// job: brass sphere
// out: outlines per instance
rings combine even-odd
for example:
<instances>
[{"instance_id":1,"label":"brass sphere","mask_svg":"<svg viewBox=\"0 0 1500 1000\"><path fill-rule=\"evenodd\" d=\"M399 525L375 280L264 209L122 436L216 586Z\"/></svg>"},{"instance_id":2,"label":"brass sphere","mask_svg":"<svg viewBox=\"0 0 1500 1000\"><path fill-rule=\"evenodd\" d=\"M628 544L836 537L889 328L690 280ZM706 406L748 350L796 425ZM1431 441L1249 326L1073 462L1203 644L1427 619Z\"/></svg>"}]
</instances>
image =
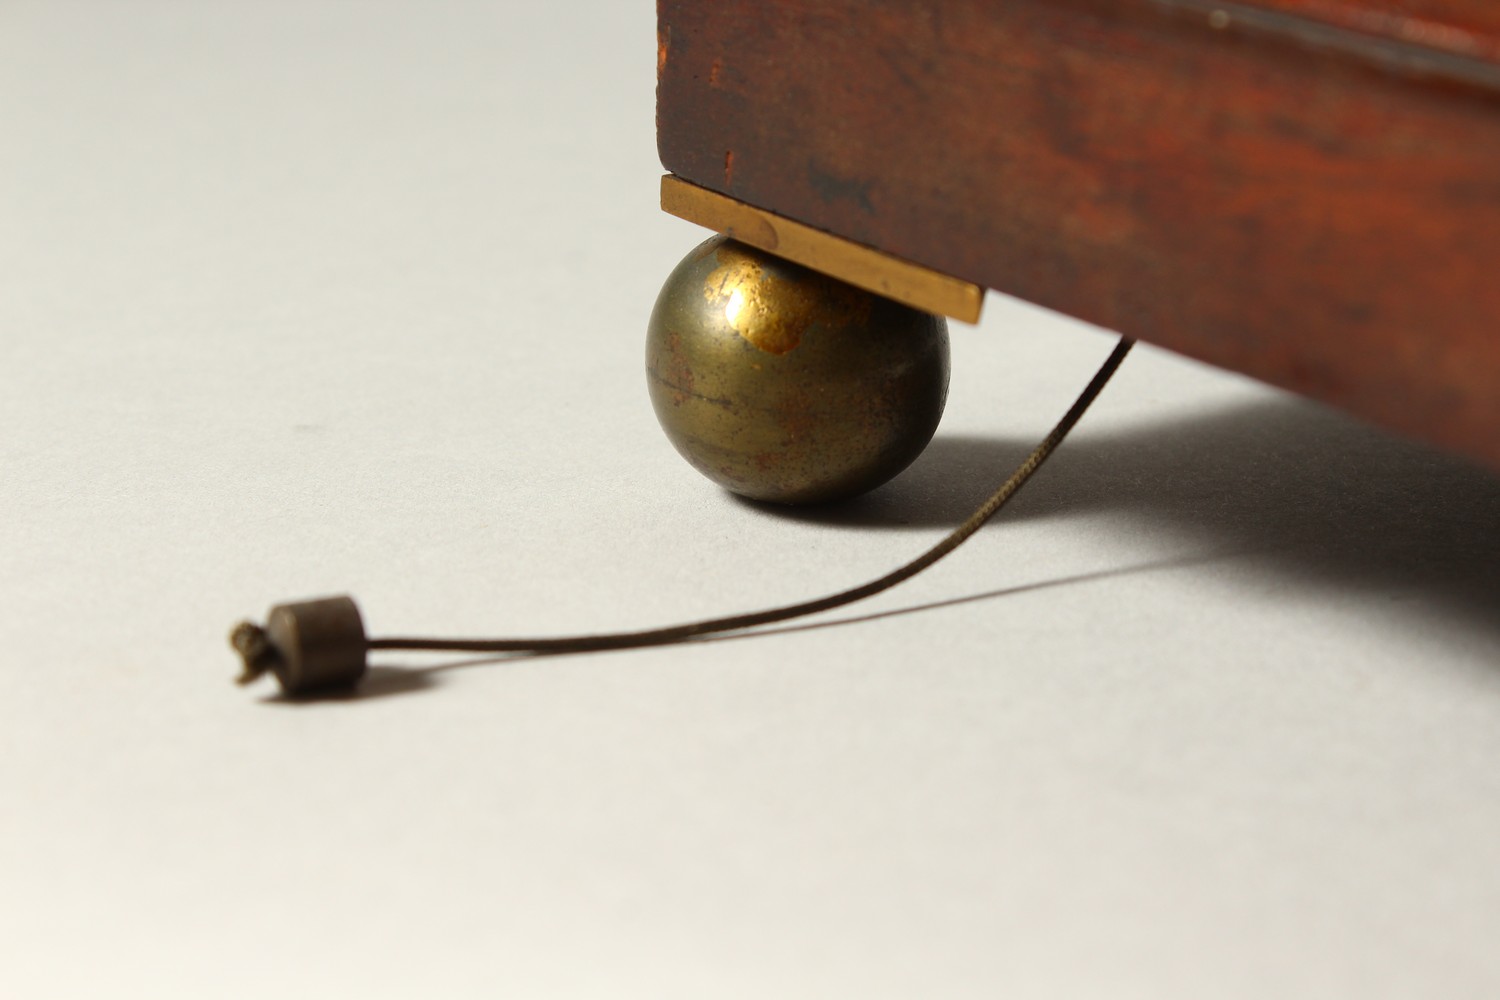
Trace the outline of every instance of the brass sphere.
<instances>
[{"instance_id":1,"label":"brass sphere","mask_svg":"<svg viewBox=\"0 0 1500 1000\"><path fill-rule=\"evenodd\" d=\"M929 442L943 413L949 377L947 322L718 235L702 244L681 262L666 281L649 321L646 359L649 391L656 414L671 443L700 472L730 491L753 499L789 504L825 502L853 496L884 483L911 463Z\"/></svg>"}]
</instances>

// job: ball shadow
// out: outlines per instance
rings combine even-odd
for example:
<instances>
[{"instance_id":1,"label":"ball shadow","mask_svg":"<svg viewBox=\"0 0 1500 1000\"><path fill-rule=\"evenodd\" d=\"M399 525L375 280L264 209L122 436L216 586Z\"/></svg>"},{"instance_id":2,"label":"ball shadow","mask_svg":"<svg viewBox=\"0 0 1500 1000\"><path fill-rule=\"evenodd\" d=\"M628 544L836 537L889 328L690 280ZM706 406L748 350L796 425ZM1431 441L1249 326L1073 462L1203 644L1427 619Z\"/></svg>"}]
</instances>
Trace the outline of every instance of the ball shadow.
<instances>
[{"instance_id":1,"label":"ball shadow","mask_svg":"<svg viewBox=\"0 0 1500 1000\"><path fill-rule=\"evenodd\" d=\"M1121 531L1162 534L1216 551L1245 551L1291 579L1373 591L1401 591L1440 601L1492 634L1500 632L1500 477L1460 459L1396 438L1308 401L1282 397L1112 430L1084 424L1024 489L997 521L1103 514L1117 521ZM800 509L745 503L765 516L854 529L956 527L1032 449L1033 441L940 436L906 473L874 493L845 503Z\"/></svg>"}]
</instances>

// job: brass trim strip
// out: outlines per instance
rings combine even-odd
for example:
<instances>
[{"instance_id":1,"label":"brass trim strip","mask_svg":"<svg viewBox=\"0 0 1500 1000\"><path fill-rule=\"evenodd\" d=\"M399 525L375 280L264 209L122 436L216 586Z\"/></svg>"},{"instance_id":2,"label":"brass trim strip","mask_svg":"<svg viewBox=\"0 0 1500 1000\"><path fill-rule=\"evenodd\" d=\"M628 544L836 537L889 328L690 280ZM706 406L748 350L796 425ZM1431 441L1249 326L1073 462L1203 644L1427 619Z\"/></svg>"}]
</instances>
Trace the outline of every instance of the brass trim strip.
<instances>
[{"instance_id":1,"label":"brass trim strip","mask_svg":"<svg viewBox=\"0 0 1500 1000\"><path fill-rule=\"evenodd\" d=\"M661 207L665 212L907 305L971 324L979 322L985 292L981 287L758 208L668 174L661 179Z\"/></svg>"}]
</instances>

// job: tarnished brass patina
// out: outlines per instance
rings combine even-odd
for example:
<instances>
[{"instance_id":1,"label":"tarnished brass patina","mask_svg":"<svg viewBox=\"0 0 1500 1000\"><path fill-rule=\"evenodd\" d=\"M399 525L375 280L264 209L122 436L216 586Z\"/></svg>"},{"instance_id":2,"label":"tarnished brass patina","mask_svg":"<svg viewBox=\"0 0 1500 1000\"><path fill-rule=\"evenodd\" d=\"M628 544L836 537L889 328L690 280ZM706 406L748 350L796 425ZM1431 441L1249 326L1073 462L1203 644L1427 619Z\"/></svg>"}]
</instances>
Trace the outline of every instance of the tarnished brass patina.
<instances>
[{"instance_id":1,"label":"tarnished brass patina","mask_svg":"<svg viewBox=\"0 0 1500 1000\"><path fill-rule=\"evenodd\" d=\"M927 445L940 420L947 393L949 358L946 322L719 235L699 246L671 273L659 297L649 323L646 361L650 393L657 416L672 443L699 471L729 490L754 499L791 504L824 502L852 496L880 485L905 468Z\"/></svg>"}]
</instances>

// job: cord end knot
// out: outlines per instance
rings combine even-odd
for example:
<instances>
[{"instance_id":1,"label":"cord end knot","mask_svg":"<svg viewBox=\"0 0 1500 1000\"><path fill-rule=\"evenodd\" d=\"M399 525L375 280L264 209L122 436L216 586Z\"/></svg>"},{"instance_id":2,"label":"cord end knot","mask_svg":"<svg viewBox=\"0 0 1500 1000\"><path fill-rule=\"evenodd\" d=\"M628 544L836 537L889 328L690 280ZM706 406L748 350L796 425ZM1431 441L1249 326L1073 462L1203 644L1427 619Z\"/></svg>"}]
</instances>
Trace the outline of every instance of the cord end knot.
<instances>
[{"instance_id":1,"label":"cord end knot","mask_svg":"<svg viewBox=\"0 0 1500 1000\"><path fill-rule=\"evenodd\" d=\"M230 646L241 656L242 670L235 682L242 686L252 683L266 673L272 671L280 658L265 629L251 621L242 621L235 626L229 636Z\"/></svg>"}]
</instances>

